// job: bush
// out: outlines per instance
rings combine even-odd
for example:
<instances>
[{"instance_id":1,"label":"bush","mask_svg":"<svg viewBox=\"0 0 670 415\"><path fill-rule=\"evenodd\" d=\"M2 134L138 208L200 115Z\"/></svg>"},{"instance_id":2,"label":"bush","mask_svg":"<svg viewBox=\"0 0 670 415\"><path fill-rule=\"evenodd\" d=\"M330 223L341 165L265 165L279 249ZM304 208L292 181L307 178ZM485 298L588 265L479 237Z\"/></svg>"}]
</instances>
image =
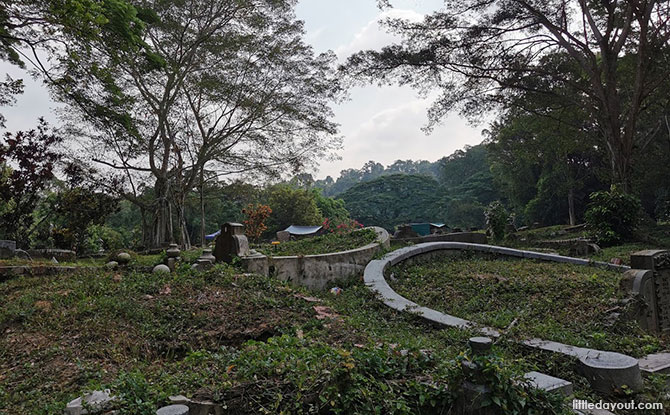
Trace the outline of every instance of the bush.
<instances>
[{"instance_id":1,"label":"bush","mask_svg":"<svg viewBox=\"0 0 670 415\"><path fill-rule=\"evenodd\" d=\"M612 186L609 191L603 191L595 192L590 195L590 201L585 216L586 223L590 228L599 244L606 246L611 246L631 237L634 230L637 224L641 207L640 199L633 195L629 194L623 192L615 186Z\"/></svg>"},{"instance_id":2,"label":"bush","mask_svg":"<svg viewBox=\"0 0 670 415\"><path fill-rule=\"evenodd\" d=\"M506 227L513 219L513 218L499 200L490 203L484 212L487 228L490 232L491 236L497 241L504 239Z\"/></svg>"},{"instance_id":3,"label":"bush","mask_svg":"<svg viewBox=\"0 0 670 415\"><path fill-rule=\"evenodd\" d=\"M102 225L91 225L86 230L86 238L80 248L81 253L97 253L102 249L106 251L120 249L124 247L124 239L121 233L109 227Z\"/></svg>"}]
</instances>

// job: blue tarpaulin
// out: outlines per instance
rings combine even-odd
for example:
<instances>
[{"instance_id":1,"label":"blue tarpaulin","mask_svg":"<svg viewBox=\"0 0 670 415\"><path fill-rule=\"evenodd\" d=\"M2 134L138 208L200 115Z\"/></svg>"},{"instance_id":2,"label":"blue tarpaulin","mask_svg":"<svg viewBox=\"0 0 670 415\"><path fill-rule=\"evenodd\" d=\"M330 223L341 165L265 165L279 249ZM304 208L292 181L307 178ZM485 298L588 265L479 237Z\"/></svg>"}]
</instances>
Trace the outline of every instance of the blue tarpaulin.
<instances>
[{"instance_id":1,"label":"blue tarpaulin","mask_svg":"<svg viewBox=\"0 0 670 415\"><path fill-rule=\"evenodd\" d=\"M210 241L215 239L221 232L219 229L218 231L212 234L206 235L205 238L206 241Z\"/></svg>"},{"instance_id":2,"label":"blue tarpaulin","mask_svg":"<svg viewBox=\"0 0 670 415\"><path fill-rule=\"evenodd\" d=\"M292 225L284 230L293 235L301 236L310 235L314 234L321 230L322 226L302 226Z\"/></svg>"}]
</instances>

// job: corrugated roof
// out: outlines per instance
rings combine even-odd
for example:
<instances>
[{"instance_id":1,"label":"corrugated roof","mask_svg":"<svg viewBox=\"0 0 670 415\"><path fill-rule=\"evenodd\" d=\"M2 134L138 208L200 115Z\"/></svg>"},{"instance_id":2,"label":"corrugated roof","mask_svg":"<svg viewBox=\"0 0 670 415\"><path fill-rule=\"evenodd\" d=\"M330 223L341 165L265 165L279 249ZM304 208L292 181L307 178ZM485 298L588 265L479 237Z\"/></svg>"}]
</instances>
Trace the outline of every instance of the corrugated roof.
<instances>
[{"instance_id":1,"label":"corrugated roof","mask_svg":"<svg viewBox=\"0 0 670 415\"><path fill-rule=\"evenodd\" d=\"M304 226L292 225L285 229L285 231L286 231L293 235L308 235L313 234L321 230L322 226Z\"/></svg>"}]
</instances>

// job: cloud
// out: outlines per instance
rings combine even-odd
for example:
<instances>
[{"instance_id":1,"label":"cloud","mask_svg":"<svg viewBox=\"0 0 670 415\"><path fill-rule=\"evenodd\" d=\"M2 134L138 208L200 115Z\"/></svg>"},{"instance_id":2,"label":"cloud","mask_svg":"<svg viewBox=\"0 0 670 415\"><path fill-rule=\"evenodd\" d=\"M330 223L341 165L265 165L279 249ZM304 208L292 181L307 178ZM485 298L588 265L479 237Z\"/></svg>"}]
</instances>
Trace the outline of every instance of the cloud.
<instances>
[{"instance_id":1,"label":"cloud","mask_svg":"<svg viewBox=\"0 0 670 415\"><path fill-rule=\"evenodd\" d=\"M342 60L355 53L362 50L375 49L379 49L394 42L399 40L398 36L387 32L385 30L380 23L387 18L398 18L413 21L419 21L423 19L424 15L412 10L392 9L382 12L369 22L355 34L353 39L349 43L341 45L335 49L336 56Z\"/></svg>"}]
</instances>

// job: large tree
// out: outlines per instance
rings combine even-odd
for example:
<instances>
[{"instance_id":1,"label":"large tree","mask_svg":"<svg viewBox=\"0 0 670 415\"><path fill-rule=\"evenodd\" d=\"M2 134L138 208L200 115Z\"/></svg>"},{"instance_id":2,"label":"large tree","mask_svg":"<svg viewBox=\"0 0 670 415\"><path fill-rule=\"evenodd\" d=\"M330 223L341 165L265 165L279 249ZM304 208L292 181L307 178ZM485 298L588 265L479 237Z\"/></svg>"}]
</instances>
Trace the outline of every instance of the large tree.
<instances>
[{"instance_id":1,"label":"large tree","mask_svg":"<svg viewBox=\"0 0 670 415\"><path fill-rule=\"evenodd\" d=\"M579 0L446 0L444 9L416 23L393 19L387 22L390 29L402 36L402 41L378 51L363 51L349 58L343 69L355 79L411 84L426 92L438 88L442 93L428 112L432 122L438 122L451 110L458 109L467 116L474 118L491 109L514 102L521 105L518 96L529 90L551 94L557 84L578 91L610 156L612 181L630 189L634 153L643 149L661 125L660 120L650 123L640 123L641 115L653 107L666 105L668 97L657 93L670 74L668 43L670 36L670 2L657 0L609 0L601 1ZM565 54L580 76L574 77L574 70L564 71L542 58L557 53ZM544 83L528 82L544 78Z\"/></svg>"},{"instance_id":2,"label":"large tree","mask_svg":"<svg viewBox=\"0 0 670 415\"><path fill-rule=\"evenodd\" d=\"M247 173L257 176L278 176L288 169L298 171L330 153L338 144L329 103L340 91L331 71L334 54L317 55L302 41L303 23L294 19L294 0L189 0L178 2L156 0L142 3L142 10L150 10L154 18L147 27L145 42L161 57L145 56L102 43L96 45L90 55L92 61L105 63L99 69L104 75L94 79L81 76L77 67L69 66L63 70L62 84L81 110L78 114L93 126L86 147L92 151L92 161L121 172L126 178L125 196L142 207L153 218L148 240L149 245L159 245L175 239L188 246L184 209L186 195L196 186L202 187L205 170L215 171L218 176ZM142 182L153 186L154 199L148 205L137 197Z\"/></svg>"}]
</instances>

